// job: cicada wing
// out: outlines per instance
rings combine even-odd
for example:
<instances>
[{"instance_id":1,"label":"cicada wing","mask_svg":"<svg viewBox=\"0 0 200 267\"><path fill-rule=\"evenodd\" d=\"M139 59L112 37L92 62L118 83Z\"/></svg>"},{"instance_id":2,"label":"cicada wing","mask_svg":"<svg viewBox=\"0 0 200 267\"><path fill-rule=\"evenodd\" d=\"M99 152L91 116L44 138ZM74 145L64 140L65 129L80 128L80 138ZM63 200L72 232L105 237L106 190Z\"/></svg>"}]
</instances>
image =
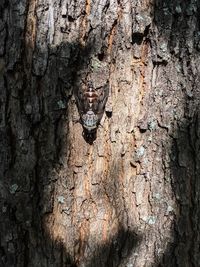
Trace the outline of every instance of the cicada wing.
<instances>
[{"instance_id":1,"label":"cicada wing","mask_svg":"<svg viewBox=\"0 0 200 267\"><path fill-rule=\"evenodd\" d=\"M98 99L98 108L97 113L99 118L101 119L102 116L104 112L106 103L108 98L109 93L109 89L108 85L105 85L102 89L101 93Z\"/></svg>"},{"instance_id":2,"label":"cicada wing","mask_svg":"<svg viewBox=\"0 0 200 267\"><path fill-rule=\"evenodd\" d=\"M74 94L77 106L80 114L84 114L86 111L87 106L86 108L86 106L87 104L82 90L80 89L76 89L76 91L74 91Z\"/></svg>"}]
</instances>

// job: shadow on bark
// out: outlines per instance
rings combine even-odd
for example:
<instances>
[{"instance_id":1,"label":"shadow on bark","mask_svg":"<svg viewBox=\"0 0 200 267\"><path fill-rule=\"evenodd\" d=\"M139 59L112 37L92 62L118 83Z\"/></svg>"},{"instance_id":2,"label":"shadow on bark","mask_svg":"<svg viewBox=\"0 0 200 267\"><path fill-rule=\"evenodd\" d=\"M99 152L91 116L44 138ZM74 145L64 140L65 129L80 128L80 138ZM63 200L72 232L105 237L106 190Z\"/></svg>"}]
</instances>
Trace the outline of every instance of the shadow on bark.
<instances>
[{"instance_id":1,"label":"shadow on bark","mask_svg":"<svg viewBox=\"0 0 200 267\"><path fill-rule=\"evenodd\" d=\"M189 49L188 41L190 40L193 45L193 54L198 53L198 39L196 34L199 30L199 17L200 7L199 3L191 1L187 2L182 1L162 0L156 2L155 23L158 28L160 35L168 41L168 48L172 57L178 58L184 71L184 76L189 83L180 85L185 94L185 99L178 99L184 107L184 117L174 122L178 126L174 130L172 138L171 147L169 152L170 160L170 172L173 192L176 200L177 208L175 219L172 225L172 242L168 244L167 248L162 258L157 261L160 263L152 265L152 267L159 267L168 266L172 267L179 266L184 267L195 266L199 266L199 248L200 240L199 236L200 214L200 196L199 198L200 186L199 178L200 172L200 160L199 147L200 143L199 106L199 101L200 93L198 88L200 83L198 76L198 70L195 75L191 64L192 55ZM185 62L187 62L187 67L184 69ZM190 19L196 16L196 20ZM198 65L198 61L194 64Z\"/></svg>"},{"instance_id":2,"label":"shadow on bark","mask_svg":"<svg viewBox=\"0 0 200 267\"><path fill-rule=\"evenodd\" d=\"M195 266L199 266L199 248L200 240L199 236L200 214L199 198L200 186L199 178L200 172L200 159L199 148L200 144L199 111L197 111L192 119L186 115L183 121L178 123L177 131L174 138L171 146L170 159L170 168L172 184L172 188L176 199L176 203L179 210L175 220L172 225L172 234L173 240L168 246L161 259L159 259L159 264L153 265L158 267L169 266L173 267L178 266L184 267Z\"/></svg>"},{"instance_id":3,"label":"shadow on bark","mask_svg":"<svg viewBox=\"0 0 200 267\"><path fill-rule=\"evenodd\" d=\"M118 230L117 235L116 235L106 244L101 246L94 251L98 251L97 252L92 258L87 266L88 267L94 267L98 266L107 267L116 267L123 263L124 260L127 259L133 250L138 244L139 240L139 237L133 232L129 230L125 230L123 227Z\"/></svg>"},{"instance_id":4,"label":"shadow on bark","mask_svg":"<svg viewBox=\"0 0 200 267\"><path fill-rule=\"evenodd\" d=\"M95 251L93 254L92 258L85 259L84 264L83 266L83 263L78 263L70 256L65 247L63 247L62 243L59 244L61 252L62 250L63 252L63 261L62 266L69 267L76 267L80 266L91 267L113 267L122 266L123 262L127 259L133 250L138 244L138 242L140 238L135 234L132 231L126 230L123 227L118 230L117 234L113 237L107 243L103 244L94 244L93 250Z\"/></svg>"}]
</instances>

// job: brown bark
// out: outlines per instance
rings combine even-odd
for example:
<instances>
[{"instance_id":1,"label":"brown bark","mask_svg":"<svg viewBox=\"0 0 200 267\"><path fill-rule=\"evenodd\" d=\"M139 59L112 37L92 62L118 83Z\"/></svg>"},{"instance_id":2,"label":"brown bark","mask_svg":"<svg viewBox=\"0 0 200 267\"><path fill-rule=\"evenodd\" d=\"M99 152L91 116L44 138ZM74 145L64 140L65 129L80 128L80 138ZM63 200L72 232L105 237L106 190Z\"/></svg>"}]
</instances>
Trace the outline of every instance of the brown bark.
<instances>
[{"instance_id":1,"label":"brown bark","mask_svg":"<svg viewBox=\"0 0 200 267\"><path fill-rule=\"evenodd\" d=\"M90 1L60 0L22 0L10 1L1 0L0 5L0 169L0 242L0 266L12 267L31 266L129 267L167 266L194 267L200 266L199 260L200 230L199 134L200 68L199 46L200 40L199 3L194 0L182 1L174 0L122 1L112 0ZM82 135L82 127L78 120L79 116L72 90L81 89L88 79L93 81L96 88L108 81L110 93L105 112L98 129L96 139L91 146Z\"/></svg>"}]
</instances>

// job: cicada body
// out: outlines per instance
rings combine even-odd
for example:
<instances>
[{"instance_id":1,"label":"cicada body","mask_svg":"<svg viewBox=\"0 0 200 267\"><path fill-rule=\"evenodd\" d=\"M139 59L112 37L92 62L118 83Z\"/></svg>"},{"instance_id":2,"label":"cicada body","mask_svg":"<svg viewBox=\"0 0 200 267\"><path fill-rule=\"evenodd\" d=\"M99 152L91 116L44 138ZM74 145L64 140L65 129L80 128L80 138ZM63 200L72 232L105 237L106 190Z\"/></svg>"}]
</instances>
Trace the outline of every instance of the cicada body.
<instances>
[{"instance_id":1,"label":"cicada body","mask_svg":"<svg viewBox=\"0 0 200 267\"><path fill-rule=\"evenodd\" d=\"M84 129L87 133L91 133L96 131L104 112L105 107L108 97L108 85L106 85L100 88L96 89L94 89L94 88L91 81L85 89L79 89L75 91L75 95L76 101L80 115L81 122Z\"/></svg>"}]
</instances>

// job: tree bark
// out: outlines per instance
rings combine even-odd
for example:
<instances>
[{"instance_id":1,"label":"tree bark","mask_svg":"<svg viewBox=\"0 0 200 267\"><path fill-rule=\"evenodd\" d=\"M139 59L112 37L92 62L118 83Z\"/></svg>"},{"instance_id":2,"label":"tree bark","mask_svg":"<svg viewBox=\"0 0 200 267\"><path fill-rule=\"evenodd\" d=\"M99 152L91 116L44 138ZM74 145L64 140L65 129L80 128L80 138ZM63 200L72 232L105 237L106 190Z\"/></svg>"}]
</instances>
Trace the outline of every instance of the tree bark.
<instances>
[{"instance_id":1,"label":"tree bark","mask_svg":"<svg viewBox=\"0 0 200 267\"><path fill-rule=\"evenodd\" d=\"M69 0L1 0L0 5L0 177L0 266L11 267L33 266L46 267L150 267L161 266L198 267L200 255L200 154L199 150L200 126L199 122L200 82L200 22L199 18L200 4L195 0L182 1L176 0L138 0L134 1L120 0L81 1ZM88 81L92 81L96 89L109 83L109 96L105 111L93 143L88 143L84 136L73 92L82 89Z\"/></svg>"}]
</instances>

